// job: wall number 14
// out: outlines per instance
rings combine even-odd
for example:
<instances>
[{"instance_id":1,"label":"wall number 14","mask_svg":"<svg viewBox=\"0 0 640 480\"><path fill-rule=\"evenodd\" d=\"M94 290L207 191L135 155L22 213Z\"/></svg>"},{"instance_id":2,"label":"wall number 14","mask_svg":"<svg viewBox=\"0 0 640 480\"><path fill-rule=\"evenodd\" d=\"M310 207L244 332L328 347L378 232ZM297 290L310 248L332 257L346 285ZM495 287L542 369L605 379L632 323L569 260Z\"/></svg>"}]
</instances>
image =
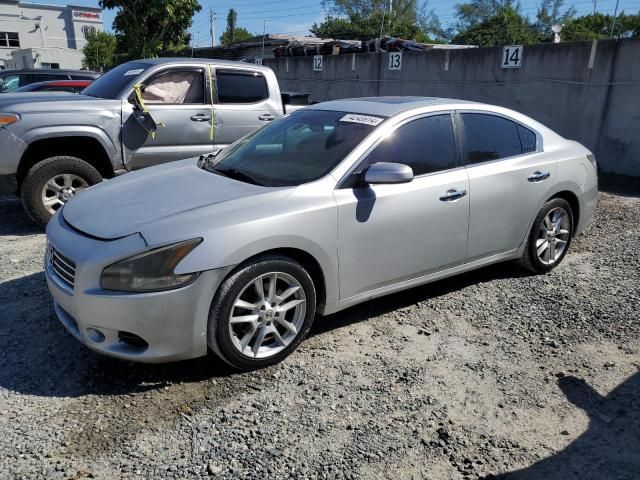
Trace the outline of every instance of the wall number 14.
<instances>
[{"instance_id":1,"label":"wall number 14","mask_svg":"<svg viewBox=\"0 0 640 480\"><path fill-rule=\"evenodd\" d=\"M502 68L520 68L522 63L523 53L523 45L511 45L509 46L504 46L503 51L501 64Z\"/></svg>"}]
</instances>

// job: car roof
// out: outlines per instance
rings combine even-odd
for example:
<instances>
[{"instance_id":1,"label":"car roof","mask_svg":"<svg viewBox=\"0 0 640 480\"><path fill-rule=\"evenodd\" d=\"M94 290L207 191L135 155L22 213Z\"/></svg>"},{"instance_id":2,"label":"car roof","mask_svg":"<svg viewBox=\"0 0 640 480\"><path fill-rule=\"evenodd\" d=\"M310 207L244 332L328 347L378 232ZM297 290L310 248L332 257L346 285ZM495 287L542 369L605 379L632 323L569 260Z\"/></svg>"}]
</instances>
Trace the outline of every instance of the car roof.
<instances>
[{"instance_id":1,"label":"car roof","mask_svg":"<svg viewBox=\"0 0 640 480\"><path fill-rule=\"evenodd\" d=\"M144 63L154 65L159 65L167 63L186 63L190 64L195 63L208 63L214 65L227 66L242 66L257 70L272 70L268 67L259 65L253 63L207 58L175 57L162 57L156 58L134 60L128 63Z\"/></svg>"},{"instance_id":2,"label":"car roof","mask_svg":"<svg viewBox=\"0 0 640 480\"><path fill-rule=\"evenodd\" d=\"M479 105L475 102L447 98L431 97L409 96L387 96L385 97L365 97L336 100L315 104L309 107L311 109L341 111L362 114L390 117L407 110L422 107L468 104Z\"/></svg>"},{"instance_id":3,"label":"car roof","mask_svg":"<svg viewBox=\"0 0 640 480\"><path fill-rule=\"evenodd\" d=\"M93 80L89 79L84 79L80 80L57 80L37 82L26 86L32 86L30 85L37 86L80 86L87 85L93 83Z\"/></svg>"}]
</instances>

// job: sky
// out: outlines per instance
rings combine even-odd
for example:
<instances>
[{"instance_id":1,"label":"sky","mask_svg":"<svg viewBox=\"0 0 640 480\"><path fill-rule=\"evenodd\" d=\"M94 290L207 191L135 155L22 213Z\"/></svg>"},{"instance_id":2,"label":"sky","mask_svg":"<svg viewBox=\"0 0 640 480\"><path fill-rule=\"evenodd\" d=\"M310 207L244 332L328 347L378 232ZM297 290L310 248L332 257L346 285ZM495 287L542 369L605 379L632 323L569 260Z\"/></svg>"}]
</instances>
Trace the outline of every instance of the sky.
<instances>
[{"instance_id":1,"label":"sky","mask_svg":"<svg viewBox=\"0 0 640 480\"><path fill-rule=\"evenodd\" d=\"M216 45L220 36L226 27L226 18L229 8L235 8L238 13L238 26L243 27L256 34L262 34L265 21L267 33L278 33L296 35L309 35L309 29L313 23L320 23L326 15L319 0L200 0L202 10L195 17L191 30L194 46L207 46L211 44L211 38L209 32L209 12L212 7L215 13ZM428 0L427 10L434 10L445 27L454 20L454 5L463 0ZM573 5L580 15L591 13L593 9L593 0L565 0L565 7ZM62 5L71 4L76 5L97 6L98 0L43 0L35 3L44 3ZM640 0L619 0L618 10L633 13L640 11ZM523 14L534 17L540 0L521 0ZM597 0L597 12L613 14L616 0ZM105 10L103 16L105 29L110 30L115 15L114 11Z\"/></svg>"}]
</instances>

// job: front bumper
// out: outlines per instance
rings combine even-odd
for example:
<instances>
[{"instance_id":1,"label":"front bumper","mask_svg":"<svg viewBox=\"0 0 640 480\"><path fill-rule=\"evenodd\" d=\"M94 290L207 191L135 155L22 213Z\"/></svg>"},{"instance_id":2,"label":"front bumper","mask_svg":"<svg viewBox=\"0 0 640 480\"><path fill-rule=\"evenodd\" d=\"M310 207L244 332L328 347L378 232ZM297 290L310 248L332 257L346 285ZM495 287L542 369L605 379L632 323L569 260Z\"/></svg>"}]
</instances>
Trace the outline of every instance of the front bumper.
<instances>
[{"instance_id":1,"label":"front bumper","mask_svg":"<svg viewBox=\"0 0 640 480\"><path fill-rule=\"evenodd\" d=\"M99 284L102 269L118 260L147 249L144 239L138 234L110 241L105 241L85 236L70 228L64 221L59 213L47 225L47 239L57 251L75 262L75 274L72 286L58 275L47 259L45 259L45 273L57 317L74 337L96 352L123 359L154 363L186 359L207 355L207 324L210 306L214 294L227 270L211 270L202 273L194 283L182 288L168 291L136 294L102 290Z\"/></svg>"}]
</instances>

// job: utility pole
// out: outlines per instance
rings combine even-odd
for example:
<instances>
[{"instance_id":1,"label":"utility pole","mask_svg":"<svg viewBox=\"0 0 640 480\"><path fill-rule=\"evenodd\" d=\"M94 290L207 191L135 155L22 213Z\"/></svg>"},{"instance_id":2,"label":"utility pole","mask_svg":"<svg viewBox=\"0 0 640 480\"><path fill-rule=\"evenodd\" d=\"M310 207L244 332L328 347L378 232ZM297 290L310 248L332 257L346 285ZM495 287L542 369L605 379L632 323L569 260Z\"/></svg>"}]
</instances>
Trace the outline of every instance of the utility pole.
<instances>
[{"instance_id":1,"label":"utility pole","mask_svg":"<svg viewBox=\"0 0 640 480\"><path fill-rule=\"evenodd\" d=\"M614 11L613 19L610 31L610 33L609 37L613 37L613 34L616 22L617 17L617 13L619 4L619 0L616 0L616 3Z\"/></svg>"},{"instance_id":2,"label":"utility pole","mask_svg":"<svg viewBox=\"0 0 640 480\"><path fill-rule=\"evenodd\" d=\"M264 58L265 43L266 29L266 19L264 19L263 22L263 28L262 47L262 52L261 56L263 60Z\"/></svg>"},{"instance_id":3,"label":"utility pole","mask_svg":"<svg viewBox=\"0 0 640 480\"><path fill-rule=\"evenodd\" d=\"M212 7L210 7L210 14L209 18L210 22L211 45L213 47L215 47L215 13Z\"/></svg>"}]
</instances>

